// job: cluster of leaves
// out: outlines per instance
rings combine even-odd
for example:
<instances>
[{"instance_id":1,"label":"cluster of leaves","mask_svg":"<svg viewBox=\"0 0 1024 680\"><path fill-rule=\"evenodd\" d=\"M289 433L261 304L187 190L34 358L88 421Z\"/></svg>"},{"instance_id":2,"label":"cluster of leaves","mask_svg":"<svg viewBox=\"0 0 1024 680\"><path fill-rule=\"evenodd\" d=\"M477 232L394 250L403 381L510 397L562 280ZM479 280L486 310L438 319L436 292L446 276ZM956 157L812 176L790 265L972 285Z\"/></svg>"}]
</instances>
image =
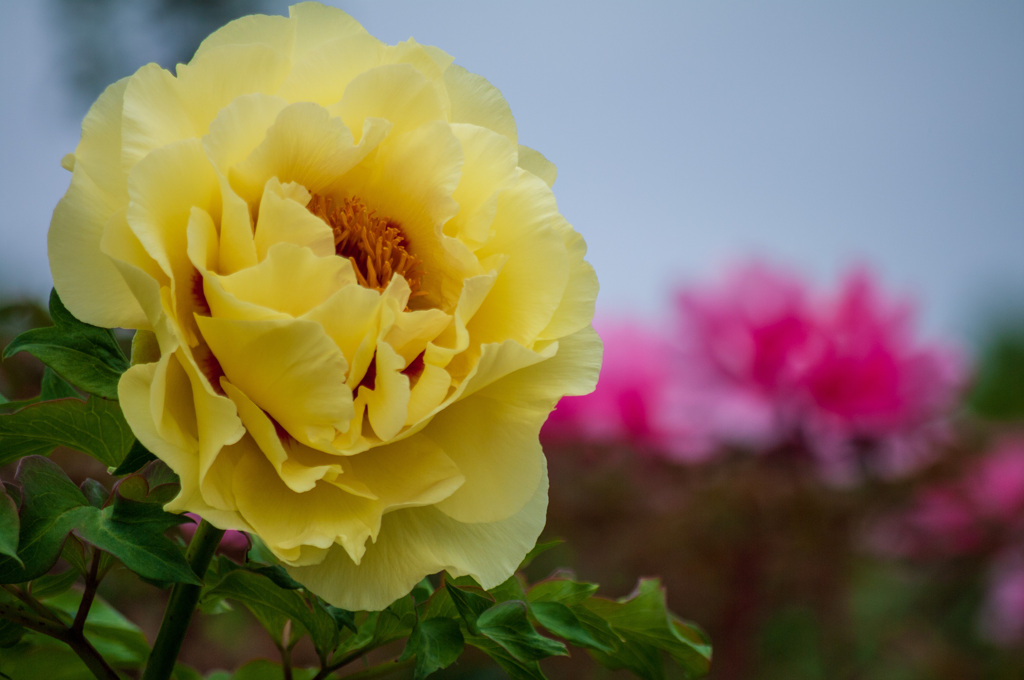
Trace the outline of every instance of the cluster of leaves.
<instances>
[{"instance_id":1,"label":"cluster of leaves","mask_svg":"<svg viewBox=\"0 0 1024 680\"><path fill-rule=\"evenodd\" d=\"M24 332L9 345L4 357L26 350L47 364L39 397L15 402L0 397L0 465L18 462L15 477L0 488L0 678L77 678L91 675L108 680L136 674L146 666L150 648L141 630L96 595L100 582L112 569L124 567L158 589L184 583L202 588L198 606L210 615L242 604L265 629L281 652L282 664L258 660L231 674L213 673L210 680L255 680L272 677L321 680L381 647L395 647L396 658L352 675L373 675L406 668L417 680L452 665L469 646L485 652L513 678L544 678L538 661L569 653L566 643L585 649L600 665L650 678L663 678L666 658L677 663L685 677L701 677L707 672L711 649L702 634L667 611L663 591L656 580L642 580L633 596L615 601L595 596L598 587L562 573L530 586L517 575L489 592L467 577L422 581L411 594L379 612L349 612L328 605L295 582L256 539L242 564L220 555L205 570L189 559L184 541L169 529L191 520L162 510L179 488L174 474L136 441L117 404L117 380L130 364L110 331L82 324L69 314L54 293L49 304L54 326ZM77 485L48 455L58 446L81 451L107 466L107 482L88 479ZM320 665L306 669L291 667L291 651L304 636L310 638ZM178 664L174 672L178 680L198 680L199 672Z\"/></svg>"},{"instance_id":2,"label":"cluster of leaves","mask_svg":"<svg viewBox=\"0 0 1024 680\"><path fill-rule=\"evenodd\" d=\"M588 650L594 659L608 668L629 670L644 678L663 678L666 655L679 664L685 677L701 677L707 673L710 648L701 633L666 610L664 592L656 580L643 580L633 595L616 601L595 597L598 585L576 581L570 574L559 574L528 587L518 574L488 592L471 578L443 576L437 586L426 578L408 595L379 612L352 612L329 606L294 583L281 567L256 561L262 551L257 540L248 562L241 566L221 555L211 568L201 604L205 608L217 607L224 599L242 603L266 629L287 660L288 651L305 635L309 635L320 661L320 669L306 669L309 678L322 678L377 649L405 639L401 655L366 673L376 675L383 669L409 667L415 679L425 678L457 661L469 645L489 655L511 678L540 679L545 677L538 662L548 657L569 655L566 643ZM542 635L542 630L566 642Z\"/></svg>"}]
</instances>

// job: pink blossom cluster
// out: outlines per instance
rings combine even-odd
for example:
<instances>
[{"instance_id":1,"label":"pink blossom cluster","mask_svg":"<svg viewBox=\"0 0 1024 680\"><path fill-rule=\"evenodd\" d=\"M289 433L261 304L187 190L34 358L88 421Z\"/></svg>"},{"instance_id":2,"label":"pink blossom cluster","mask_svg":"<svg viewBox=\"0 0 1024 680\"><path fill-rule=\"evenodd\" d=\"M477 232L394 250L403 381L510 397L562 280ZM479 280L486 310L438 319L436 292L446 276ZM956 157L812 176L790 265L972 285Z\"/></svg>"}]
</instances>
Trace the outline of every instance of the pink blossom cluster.
<instances>
[{"instance_id":1,"label":"pink blossom cluster","mask_svg":"<svg viewBox=\"0 0 1024 680\"><path fill-rule=\"evenodd\" d=\"M875 547L884 553L921 559L992 555L992 561L988 571L988 586L980 623L983 633L993 641L1004 644L1024 644L1024 435L1002 438L983 456L972 463L958 480L924 489L906 512L884 524L875 538Z\"/></svg>"},{"instance_id":2,"label":"pink blossom cluster","mask_svg":"<svg viewBox=\"0 0 1024 680\"><path fill-rule=\"evenodd\" d=\"M681 460L704 459L730 447L763 452L781 449L804 452L818 461L827 475L845 479L868 466L874 474L893 474L912 468L930 455L964 379L959 357L946 348L918 343L913 333L910 305L886 300L865 270L851 273L832 295L815 296L799 278L755 262L739 268L714 285L679 291L670 328L656 331L635 323L598 323L605 345L605 363L596 391L591 395L563 400L546 428L546 436L621 442Z\"/></svg>"}]
</instances>

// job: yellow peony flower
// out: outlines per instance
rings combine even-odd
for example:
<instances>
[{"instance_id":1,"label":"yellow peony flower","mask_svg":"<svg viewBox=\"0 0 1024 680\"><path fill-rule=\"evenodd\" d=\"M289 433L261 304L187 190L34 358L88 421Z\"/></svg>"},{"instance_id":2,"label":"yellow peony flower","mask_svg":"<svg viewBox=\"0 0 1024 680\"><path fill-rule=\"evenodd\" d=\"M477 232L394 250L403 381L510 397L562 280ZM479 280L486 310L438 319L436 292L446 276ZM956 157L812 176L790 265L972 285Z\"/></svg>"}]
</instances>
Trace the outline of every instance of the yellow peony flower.
<instances>
[{"instance_id":1,"label":"yellow peony flower","mask_svg":"<svg viewBox=\"0 0 1024 680\"><path fill-rule=\"evenodd\" d=\"M600 361L600 343L590 326L597 284L581 238L559 214L550 186L556 171L539 153L520 146L508 104L489 82L459 67L441 50L412 42L385 46L342 11L304 2L291 8L289 17L248 16L207 37L190 63L171 73L151 64L106 89L84 119L81 143L63 164L73 171L70 188L55 210L48 239L55 287L69 310L88 324L138 329L132 365L119 382L120 403L138 439L179 474L183 487L167 509L196 512L219 527L258 535L298 580L336 606L378 610L409 591L423 576L444 569L494 587L510 575L543 528L547 499L546 468L537 432L560 397L592 390Z\"/></svg>"}]
</instances>

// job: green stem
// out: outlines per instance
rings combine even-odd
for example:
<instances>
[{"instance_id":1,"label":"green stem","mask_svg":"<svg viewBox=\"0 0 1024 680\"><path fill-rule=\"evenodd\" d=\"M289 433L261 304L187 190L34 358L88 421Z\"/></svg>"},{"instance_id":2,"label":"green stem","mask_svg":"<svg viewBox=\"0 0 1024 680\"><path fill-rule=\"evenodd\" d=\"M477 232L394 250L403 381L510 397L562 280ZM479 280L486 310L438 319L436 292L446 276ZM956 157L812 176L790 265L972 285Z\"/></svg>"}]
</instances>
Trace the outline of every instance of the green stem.
<instances>
[{"instance_id":1,"label":"green stem","mask_svg":"<svg viewBox=\"0 0 1024 680\"><path fill-rule=\"evenodd\" d=\"M173 586L162 623L141 680L168 680L172 673L190 621L201 594L202 585L178 583ZM202 580L224 532L203 520L198 527L189 546L187 553L188 562L198 578Z\"/></svg>"},{"instance_id":2,"label":"green stem","mask_svg":"<svg viewBox=\"0 0 1024 680\"><path fill-rule=\"evenodd\" d=\"M84 590L82 599L74 620L71 627L72 631L82 632L88 615L89 610L95 597L97 588L100 580L98 575L102 552L98 549L94 549L89 572L86 577Z\"/></svg>"}]
</instances>

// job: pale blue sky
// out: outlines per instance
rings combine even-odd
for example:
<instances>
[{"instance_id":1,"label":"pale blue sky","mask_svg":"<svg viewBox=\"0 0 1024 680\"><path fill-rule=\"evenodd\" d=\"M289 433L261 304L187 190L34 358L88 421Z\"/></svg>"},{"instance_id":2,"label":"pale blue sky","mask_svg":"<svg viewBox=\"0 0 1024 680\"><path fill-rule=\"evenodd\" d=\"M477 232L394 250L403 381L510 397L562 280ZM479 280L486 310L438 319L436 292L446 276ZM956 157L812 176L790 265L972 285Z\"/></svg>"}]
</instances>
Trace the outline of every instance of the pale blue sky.
<instances>
[{"instance_id":1,"label":"pale blue sky","mask_svg":"<svg viewBox=\"0 0 1024 680\"><path fill-rule=\"evenodd\" d=\"M963 340L1001 296L1024 303L1024 2L860 2L856 3L683 1L671 2L449 2L337 2L380 38L392 43L409 37L444 48L469 70L482 74L502 90L516 117L522 142L541 151L560 168L555 190L562 212L587 239L602 285L600 311L634 311L653 318L666 311L672 283L698 280L743 257L761 256L796 268L821 284L830 284L847 267L859 261L874 267L890 290L918 297L926 328ZM73 58L50 24L53 2L6 4L0 30L0 288L43 296L49 288L44 239L50 212L69 181L58 160L75 146L84 105L64 93ZM125 20L138 64L165 57L160 44L161 29L141 14ZM288 3L265 2L272 12L283 12Z\"/></svg>"}]
</instances>

